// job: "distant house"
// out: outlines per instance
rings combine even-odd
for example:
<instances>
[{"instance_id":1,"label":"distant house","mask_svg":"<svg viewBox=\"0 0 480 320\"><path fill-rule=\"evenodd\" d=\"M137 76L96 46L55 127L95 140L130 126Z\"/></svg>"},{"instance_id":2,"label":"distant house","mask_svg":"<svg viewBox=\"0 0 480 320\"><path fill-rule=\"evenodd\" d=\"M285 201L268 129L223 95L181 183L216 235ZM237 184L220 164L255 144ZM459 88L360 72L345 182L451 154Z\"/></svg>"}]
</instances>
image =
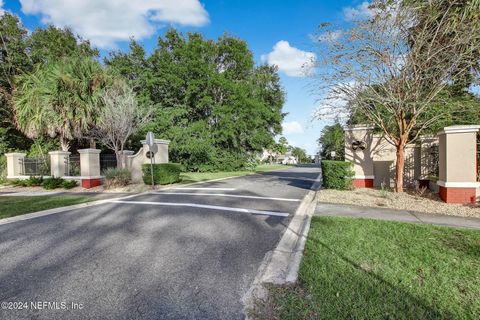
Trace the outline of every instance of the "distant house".
<instances>
[{"instance_id":1,"label":"distant house","mask_svg":"<svg viewBox=\"0 0 480 320\"><path fill-rule=\"evenodd\" d=\"M287 152L284 154L278 154L278 153L271 150L264 149L262 152L257 155L257 160L261 162L265 162L282 164L286 164L290 165L297 164L298 162L297 158L292 155L291 152Z\"/></svg>"},{"instance_id":2,"label":"distant house","mask_svg":"<svg viewBox=\"0 0 480 320\"><path fill-rule=\"evenodd\" d=\"M298 163L298 162L297 158L292 155L291 152L287 152L287 153L278 156L276 162L279 163L287 165L294 165Z\"/></svg>"}]
</instances>

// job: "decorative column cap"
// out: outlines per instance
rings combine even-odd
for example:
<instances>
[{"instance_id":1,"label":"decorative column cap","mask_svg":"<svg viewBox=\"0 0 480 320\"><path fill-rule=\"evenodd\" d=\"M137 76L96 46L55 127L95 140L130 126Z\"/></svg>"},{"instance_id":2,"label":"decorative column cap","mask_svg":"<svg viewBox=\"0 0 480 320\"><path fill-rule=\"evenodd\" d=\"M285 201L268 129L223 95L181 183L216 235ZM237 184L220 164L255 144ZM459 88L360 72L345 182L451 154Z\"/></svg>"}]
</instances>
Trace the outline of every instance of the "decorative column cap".
<instances>
[{"instance_id":1,"label":"decorative column cap","mask_svg":"<svg viewBox=\"0 0 480 320\"><path fill-rule=\"evenodd\" d=\"M13 152L15 153L5 153L5 156L24 156L22 157L26 156L26 153L17 153Z\"/></svg>"},{"instance_id":2,"label":"decorative column cap","mask_svg":"<svg viewBox=\"0 0 480 320\"><path fill-rule=\"evenodd\" d=\"M344 126L344 131L351 131L368 130L372 130L376 127L374 125L368 124L360 124L356 125Z\"/></svg>"},{"instance_id":3,"label":"decorative column cap","mask_svg":"<svg viewBox=\"0 0 480 320\"><path fill-rule=\"evenodd\" d=\"M86 149L80 149L77 151L81 154L98 154L102 151L99 149L88 148Z\"/></svg>"},{"instance_id":4,"label":"decorative column cap","mask_svg":"<svg viewBox=\"0 0 480 320\"><path fill-rule=\"evenodd\" d=\"M69 155L72 153L68 151L51 151L47 153L50 155Z\"/></svg>"},{"instance_id":5,"label":"decorative column cap","mask_svg":"<svg viewBox=\"0 0 480 320\"><path fill-rule=\"evenodd\" d=\"M171 140L156 139L154 140L156 144L164 144L169 145L170 141ZM146 140L141 140L142 145L143 144L146 144Z\"/></svg>"},{"instance_id":6,"label":"decorative column cap","mask_svg":"<svg viewBox=\"0 0 480 320\"><path fill-rule=\"evenodd\" d=\"M454 133L461 133L476 132L480 130L480 125L456 125L458 126L453 126L445 127L444 129L437 133L437 135L440 135Z\"/></svg>"}]
</instances>

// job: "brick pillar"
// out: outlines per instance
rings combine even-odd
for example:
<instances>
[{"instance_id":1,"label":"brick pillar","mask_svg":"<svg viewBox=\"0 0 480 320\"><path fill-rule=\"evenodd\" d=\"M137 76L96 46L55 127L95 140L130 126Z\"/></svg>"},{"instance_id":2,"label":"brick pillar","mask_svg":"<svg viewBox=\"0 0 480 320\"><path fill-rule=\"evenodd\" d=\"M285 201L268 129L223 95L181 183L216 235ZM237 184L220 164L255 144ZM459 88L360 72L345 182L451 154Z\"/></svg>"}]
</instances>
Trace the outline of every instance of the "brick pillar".
<instances>
[{"instance_id":1,"label":"brick pillar","mask_svg":"<svg viewBox=\"0 0 480 320\"><path fill-rule=\"evenodd\" d=\"M353 163L353 167L355 174L353 182L354 187L365 188L373 188L374 184L374 171L372 155L373 126L369 125L356 125L354 126L349 126L344 128L345 134L345 160Z\"/></svg>"},{"instance_id":2,"label":"brick pillar","mask_svg":"<svg viewBox=\"0 0 480 320\"><path fill-rule=\"evenodd\" d=\"M5 154L7 161L7 179L14 179L18 178L23 170L22 166L22 162L26 155L25 153L7 153Z\"/></svg>"},{"instance_id":3,"label":"brick pillar","mask_svg":"<svg viewBox=\"0 0 480 320\"><path fill-rule=\"evenodd\" d=\"M92 188L101 185L100 166L100 154L101 150L95 149L80 149L78 151L80 155L81 184L83 188Z\"/></svg>"},{"instance_id":4,"label":"brick pillar","mask_svg":"<svg viewBox=\"0 0 480 320\"><path fill-rule=\"evenodd\" d=\"M66 159L71 153L72 152L62 151L51 151L50 153L49 151L50 159L51 177L63 177L67 175L67 163Z\"/></svg>"},{"instance_id":5,"label":"brick pillar","mask_svg":"<svg viewBox=\"0 0 480 320\"><path fill-rule=\"evenodd\" d=\"M447 127L438 133L439 141L439 179L437 183L439 187L439 194L442 200L448 203L475 203L477 190L480 186L477 180L476 136L480 126L471 126L455 126Z\"/></svg>"}]
</instances>

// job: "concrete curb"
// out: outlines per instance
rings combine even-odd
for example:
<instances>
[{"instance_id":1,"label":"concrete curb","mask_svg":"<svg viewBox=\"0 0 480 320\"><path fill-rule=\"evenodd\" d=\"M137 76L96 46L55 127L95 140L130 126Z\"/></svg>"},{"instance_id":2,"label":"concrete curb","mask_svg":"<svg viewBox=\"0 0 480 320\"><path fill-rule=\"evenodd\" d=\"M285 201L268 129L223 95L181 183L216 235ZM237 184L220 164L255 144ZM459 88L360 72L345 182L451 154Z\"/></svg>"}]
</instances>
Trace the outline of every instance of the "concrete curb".
<instances>
[{"instance_id":1,"label":"concrete curb","mask_svg":"<svg viewBox=\"0 0 480 320\"><path fill-rule=\"evenodd\" d=\"M301 202L287 228L281 238L276 248L272 251L267 253L264 258L255 278L250 288L242 299L246 319L249 319L249 312L254 308L256 299L265 299L268 293L263 284L287 285L295 283L298 278L298 273L308 233L310 226L311 218L314 214L317 200L317 193L321 186L322 173L320 172L310 190Z\"/></svg>"}]
</instances>

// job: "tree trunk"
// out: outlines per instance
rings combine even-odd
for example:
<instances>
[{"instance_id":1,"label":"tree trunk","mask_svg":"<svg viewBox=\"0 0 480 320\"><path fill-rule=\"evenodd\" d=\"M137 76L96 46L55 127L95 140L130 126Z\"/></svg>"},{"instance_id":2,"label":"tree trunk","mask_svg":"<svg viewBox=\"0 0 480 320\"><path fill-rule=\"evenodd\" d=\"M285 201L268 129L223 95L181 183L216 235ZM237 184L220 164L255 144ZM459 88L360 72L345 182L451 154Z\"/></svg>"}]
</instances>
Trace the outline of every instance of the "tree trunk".
<instances>
[{"instance_id":1,"label":"tree trunk","mask_svg":"<svg viewBox=\"0 0 480 320\"><path fill-rule=\"evenodd\" d=\"M60 144L62 151L69 151L70 144L68 139L63 136L60 136Z\"/></svg>"},{"instance_id":2,"label":"tree trunk","mask_svg":"<svg viewBox=\"0 0 480 320\"><path fill-rule=\"evenodd\" d=\"M401 138L400 141L396 146L396 158L395 179L395 192L403 192L403 180L404 176L405 158L405 144Z\"/></svg>"}]
</instances>

